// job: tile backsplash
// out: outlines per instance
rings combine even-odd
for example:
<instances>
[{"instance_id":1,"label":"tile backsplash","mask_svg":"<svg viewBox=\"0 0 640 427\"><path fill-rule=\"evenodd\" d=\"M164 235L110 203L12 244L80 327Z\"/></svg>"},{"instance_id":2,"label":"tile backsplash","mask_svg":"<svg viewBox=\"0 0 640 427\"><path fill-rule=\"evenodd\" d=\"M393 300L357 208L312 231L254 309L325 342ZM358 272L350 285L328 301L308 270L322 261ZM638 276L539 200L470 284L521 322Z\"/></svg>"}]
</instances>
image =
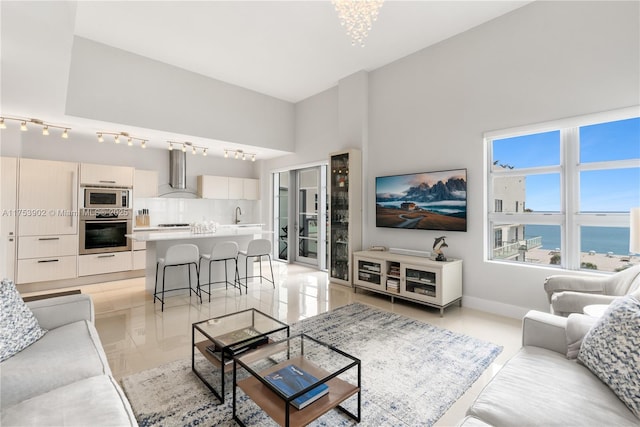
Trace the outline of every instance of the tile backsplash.
<instances>
[{"instance_id":1,"label":"tile backsplash","mask_svg":"<svg viewBox=\"0 0 640 427\"><path fill-rule=\"evenodd\" d=\"M214 221L222 225L234 223L236 207L240 207L242 214L238 216L240 223L260 223L259 201L251 200L226 200L183 198L171 198L157 197L155 198L140 198L133 200L134 217L140 209L148 209L150 218L150 226L166 223L195 223L209 221Z\"/></svg>"}]
</instances>

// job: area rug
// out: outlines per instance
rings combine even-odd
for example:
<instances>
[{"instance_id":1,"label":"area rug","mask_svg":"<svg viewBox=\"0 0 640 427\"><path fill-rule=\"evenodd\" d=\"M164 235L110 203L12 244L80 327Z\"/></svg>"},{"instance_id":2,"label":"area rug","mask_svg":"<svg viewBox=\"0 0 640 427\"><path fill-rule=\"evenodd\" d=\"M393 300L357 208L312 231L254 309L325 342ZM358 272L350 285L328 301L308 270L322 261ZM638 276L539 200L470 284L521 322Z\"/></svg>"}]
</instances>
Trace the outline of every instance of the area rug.
<instances>
[{"instance_id":1,"label":"area rug","mask_svg":"<svg viewBox=\"0 0 640 427\"><path fill-rule=\"evenodd\" d=\"M362 426L432 426L459 397L467 390L503 349L499 346L468 336L358 303L353 303L290 325L292 333L304 332L362 360ZM227 386L225 403L221 404L191 371L191 359L177 361L123 378L121 384L128 397L140 426L233 426L231 386ZM260 426L275 425L272 420L245 396L238 397L238 415L247 425ZM357 423L335 409L310 425L319 426L351 426ZM200 371L206 370L209 365L201 355L196 361ZM357 399L353 397L344 403L345 407L355 411ZM219 373L208 378L219 387ZM226 384L232 384L229 374Z\"/></svg>"}]
</instances>

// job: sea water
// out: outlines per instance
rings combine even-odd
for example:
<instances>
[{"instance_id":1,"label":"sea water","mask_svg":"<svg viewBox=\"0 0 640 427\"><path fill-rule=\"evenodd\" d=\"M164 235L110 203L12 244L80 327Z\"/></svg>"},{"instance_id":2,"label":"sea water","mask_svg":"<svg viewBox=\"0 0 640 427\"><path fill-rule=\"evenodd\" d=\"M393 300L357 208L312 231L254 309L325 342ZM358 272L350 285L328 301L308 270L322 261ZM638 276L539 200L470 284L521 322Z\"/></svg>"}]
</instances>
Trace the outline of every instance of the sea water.
<instances>
[{"instance_id":1,"label":"sea water","mask_svg":"<svg viewBox=\"0 0 640 427\"><path fill-rule=\"evenodd\" d=\"M587 227L581 227L581 252L586 252L592 251L605 254L609 252L618 255L625 255L629 254L629 247L630 229L619 227L598 227L591 226ZM525 238L542 237L542 249L547 249L552 250L560 247L560 227L552 225L525 225Z\"/></svg>"}]
</instances>

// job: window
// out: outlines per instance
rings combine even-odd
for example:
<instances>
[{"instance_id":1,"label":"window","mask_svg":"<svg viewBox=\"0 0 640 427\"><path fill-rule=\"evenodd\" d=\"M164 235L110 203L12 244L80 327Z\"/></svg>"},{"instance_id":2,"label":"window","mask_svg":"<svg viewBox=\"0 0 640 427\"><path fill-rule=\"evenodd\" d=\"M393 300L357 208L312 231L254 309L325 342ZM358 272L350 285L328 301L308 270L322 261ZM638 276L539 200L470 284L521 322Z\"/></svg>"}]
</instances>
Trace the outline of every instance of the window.
<instances>
[{"instance_id":1,"label":"window","mask_svg":"<svg viewBox=\"0 0 640 427\"><path fill-rule=\"evenodd\" d=\"M632 207L640 206L640 108L633 108L510 130L493 132L485 135L488 162L487 171L487 198L494 210L487 212L488 237L494 241L487 242L488 254L487 259L542 265L552 265L571 270L590 269L613 272L618 271L640 262L640 257L629 254L629 212Z\"/></svg>"}]
</instances>

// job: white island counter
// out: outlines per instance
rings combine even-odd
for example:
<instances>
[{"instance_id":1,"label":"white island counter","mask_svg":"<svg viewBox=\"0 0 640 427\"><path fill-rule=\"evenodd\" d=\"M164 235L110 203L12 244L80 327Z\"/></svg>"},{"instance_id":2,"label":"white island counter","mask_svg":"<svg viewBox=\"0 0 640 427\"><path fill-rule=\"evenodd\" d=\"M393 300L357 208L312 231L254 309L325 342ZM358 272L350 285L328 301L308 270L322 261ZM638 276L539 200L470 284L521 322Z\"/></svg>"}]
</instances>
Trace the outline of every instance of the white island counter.
<instances>
[{"instance_id":1,"label":"white island counter","mask_svg":"<svg viewBox=\"0 0 640 427\"><path fill-rule=\"evenodd\" d=\"M241 250L245 250L249 242L256 238L269 238L273 231L263 230L260 224L244 225L228 225L218 226L215 233L193 233L184 229L175 230L167 229L155 229L148 231L137 230L133 233L125 236L135 241L146 242L146 257L145 288L147 292L153 294L155 286L157 258L164 257L168 248L176 244L191 243L197 245L201 254L209 254L215 244L224 241L235 241ZM188 279L187 266L166 269L165 291L177 288L186 288ZM212 263L212 271L213 281L219 281L224 280L223 262ZM209 283L208 272L208 264L203 261L200 276L200 284ZM238 261L238 269L244 276L245 266L244 257L240 257ZM235 274L232 263L228 263L228 277L231 282ZM162 271L158 276L158 292L162 286ZM192 288L196 288L195 275L192 269ZM168 296L189 292L188 290L169 293ZM224 287L223 282L213 287Z\"/></svg>"}]
</instances>

